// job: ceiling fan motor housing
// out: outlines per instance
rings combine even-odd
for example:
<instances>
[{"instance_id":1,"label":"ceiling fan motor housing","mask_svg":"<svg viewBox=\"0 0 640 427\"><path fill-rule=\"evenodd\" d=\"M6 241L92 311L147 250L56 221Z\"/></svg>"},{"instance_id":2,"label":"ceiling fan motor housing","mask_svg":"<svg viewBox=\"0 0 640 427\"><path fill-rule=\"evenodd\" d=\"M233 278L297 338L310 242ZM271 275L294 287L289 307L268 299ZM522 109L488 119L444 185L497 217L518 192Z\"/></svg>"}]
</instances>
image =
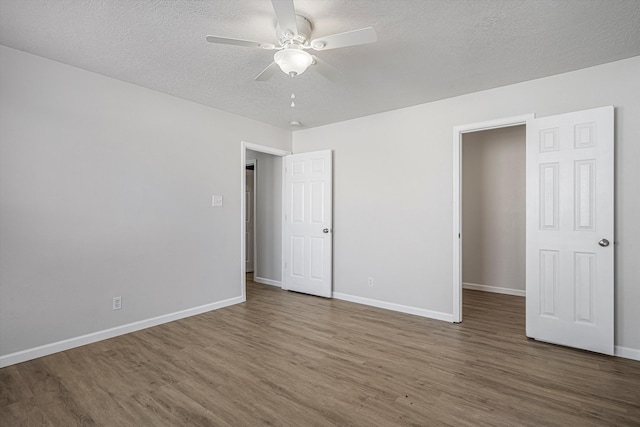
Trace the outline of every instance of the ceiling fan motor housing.
<instances>
[{"instance_id":1,"label":"ceiling fan motor housing","mask_svg":"<svg viewBox=\"0 0 640 427\"><path fill-rule=\"evenodd\" d=\"M312 24L310 20L300 15L296 14L297 34L295 36L295 29L289 29L287 28L283 29L278 26L276 28L276 33L280 46L285 46L292 43L302 45L306 45L309 41L312 30Z\"/></svg>"}]
</instances>

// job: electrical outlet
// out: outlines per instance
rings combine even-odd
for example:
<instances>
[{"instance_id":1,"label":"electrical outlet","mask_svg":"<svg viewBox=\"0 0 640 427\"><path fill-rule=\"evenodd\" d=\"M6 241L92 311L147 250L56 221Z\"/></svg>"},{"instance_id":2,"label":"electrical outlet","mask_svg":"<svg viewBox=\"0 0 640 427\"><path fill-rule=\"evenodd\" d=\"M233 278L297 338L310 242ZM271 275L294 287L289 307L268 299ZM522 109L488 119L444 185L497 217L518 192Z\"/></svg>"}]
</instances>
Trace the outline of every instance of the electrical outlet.
<instances>
[{"instance_id":1,"label":"electrical outlet","mask_svg":"<svg viewBox=\"0 0 640 427\"><path fill-rule=\"evenodd\" d=\"M120 310L122 307L122 297L118 296L113 298L112 309L115 310Z\"/></svg>"},{"instance_id":2,"label":"electrical outlet","mask_svg":"<svg viewBox=\"0 0 640 427\"><path fill-rule=\"evenodd\" d=\"M373 287L374 285L374 283L373 278L369 277L367 281L367 283L369 287Z\"/></svg>"}]
</instances>

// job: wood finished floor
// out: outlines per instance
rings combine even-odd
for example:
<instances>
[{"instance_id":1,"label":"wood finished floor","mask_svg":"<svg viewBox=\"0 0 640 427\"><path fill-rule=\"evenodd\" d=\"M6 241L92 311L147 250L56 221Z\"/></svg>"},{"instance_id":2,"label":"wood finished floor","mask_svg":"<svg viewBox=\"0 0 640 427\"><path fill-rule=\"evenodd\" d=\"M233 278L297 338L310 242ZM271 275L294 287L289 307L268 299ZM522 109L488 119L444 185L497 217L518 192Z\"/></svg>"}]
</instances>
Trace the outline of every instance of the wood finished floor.
<instances>
[{"instance_id":1,"label":"wood finished floor","mask_svg":"<svg viewBox=\"0 0 640 427\"><path fill-rule=\"evenodd\" d=\"M335 300L324 299L283 291L271 286L248 283L248 302L1 369L0 374L0 422L1 426L78 425L122 426L245 426L268 425L305 426L341 425L376 426L412 425L425 426L594 426L599 425L640 426L640 362L589 353L536 342L524 337L524 302L523 298L464 290L464 322L457 325Z\"/></svg>"}]
</instances>

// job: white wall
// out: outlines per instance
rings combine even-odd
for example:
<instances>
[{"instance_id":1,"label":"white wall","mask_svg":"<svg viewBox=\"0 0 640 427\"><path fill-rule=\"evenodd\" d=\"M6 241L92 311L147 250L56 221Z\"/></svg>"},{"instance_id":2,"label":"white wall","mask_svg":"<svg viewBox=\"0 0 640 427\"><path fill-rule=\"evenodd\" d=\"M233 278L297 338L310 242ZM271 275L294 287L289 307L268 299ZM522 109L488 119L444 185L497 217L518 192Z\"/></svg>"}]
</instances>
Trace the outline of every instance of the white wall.
<instances>
[{"instance_id":1,"label":"white wall","mask_svg":"<svg viewBox=\"0 0 640 427\"><path fill-rule=\"evenodd\" d=\"M463 134L462 146L462 280L466 287L483 290L495 291L524 296L525 288L525 179L525 150L526 126L510 127Z\"/></svg>"},{"instance_id":2,"label":"white wall","mask_svg":"<svg viewBox=\"0 0 640 427\"><path fill-rule=\"evenodd\" d=\"M240 207L241 141L291 150L291 133L271 126L0 46L0 355L5 356L47 344L209 304L241 298ZM212 208L211 194L224 195L224 207ZM112 297L122 296L122 310L112 311Z\"/></svg>"},{"instance_id":3,"label":"white wall","mask_svg":"<svg viewBox=\"0 0 640 427\"><path fill-rule=\"evenodd\" d=\"M638 188L640 177L640 57L625 60L568 73L315 128L293 132L293 141L295 153L324 149L334 149L334 291L341 293L444 313L452 314L452 169L452 128L456 126L531 113L544 116L610 105L616 106L616 345L640 351L640 262L640 221L640 192ZM367 287L367 276L375 278L374 287Z\"/></svg>"},{"instance_id":4,"label":"white wall","mask_svg":"<svg viewBox=\"0 0 640 427\"><path fill-rule=\"evenodd\" d=\"M255 220L257 257L255 265L254 280L271 284L277 284L281 283L282 262L282 157L254 151L247 149L246 160L257 160L257 186L255 190L257 198L256 205L257 211Z\"/></svg>"}]
</instances>

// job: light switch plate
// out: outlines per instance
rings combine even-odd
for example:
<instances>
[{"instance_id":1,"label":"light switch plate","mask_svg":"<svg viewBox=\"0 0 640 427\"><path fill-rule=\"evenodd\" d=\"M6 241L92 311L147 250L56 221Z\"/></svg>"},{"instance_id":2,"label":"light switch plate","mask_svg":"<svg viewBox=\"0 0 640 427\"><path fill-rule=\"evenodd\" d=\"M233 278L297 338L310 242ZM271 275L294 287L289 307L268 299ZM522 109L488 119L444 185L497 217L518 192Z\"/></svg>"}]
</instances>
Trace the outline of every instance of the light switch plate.
<instances>
[{"instance_id":1,"label":"light switch plate","mask_svg":"<svg viewBox=\"0 0 640 427\"><path fill-rule=\"evenodd\" d=\"M223 205L223 196L221 195L213 195L212 198L212 206L215 207L222 207Z\"/></svg>"}]
</instances>

